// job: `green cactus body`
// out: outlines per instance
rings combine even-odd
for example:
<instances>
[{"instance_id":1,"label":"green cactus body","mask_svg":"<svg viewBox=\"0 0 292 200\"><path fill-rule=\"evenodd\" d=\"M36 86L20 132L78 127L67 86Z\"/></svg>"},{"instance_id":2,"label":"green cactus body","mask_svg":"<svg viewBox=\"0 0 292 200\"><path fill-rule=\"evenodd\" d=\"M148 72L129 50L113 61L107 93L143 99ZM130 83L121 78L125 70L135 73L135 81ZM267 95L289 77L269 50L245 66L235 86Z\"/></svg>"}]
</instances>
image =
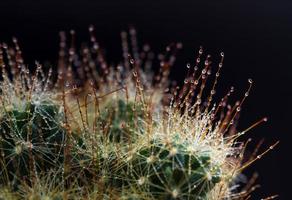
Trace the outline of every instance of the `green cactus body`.
<instances>
[{"instance_id":1,"label":"green cactus body","mask_svg":"<svg viewBox=\"0 0 292 200\"><path fill-rule=\"evenodd\" d=\"M120 99L113 102L108 103L102 111L100 117L100 121L103 126L109 126L108 133L109 140L114 142L129 141L134 141L138 134L143 132L143 121L144 115L143 110L141 105L137 105L132 102L126 102Z\"/></svg>"},{"instance_id":2,"label":"green cactus body","mask_svg":"<svg viewBox=\"0 0 292 200\"><path fill-rule=\"evenodd\" d=\"M134 178L141 187L146 187L155 199L205 199L207 194L221 179L220 168L217 166L211 166L210 159L210 154L208 151L204 152L193 153L187 152L184 145L172 143L167 145L153 141L151 147L143 147L136 155L132 162L134 172L132 173Z\"/></svg>"},{"instance_id":3,"label":"green cactus body","mask_svg":"<svg viewBox=\"0 0 292 200\"><path fill-rule=\"evenodd\" d=\"M4 164L11 177L19 176L18 179L29 175L30 160L36 165L33 168L37 170L47 170L59 162L62 162L63 156L63 147L65 139L65 133L61 125L61 121L62 119L58 113L58 106L50 102L45 102L45 101L38 104L32 103L27 103L23 109L12 108L12 109L6 111L0 121L1 140L0 147L2 153Z\"/></svg>"}]
</instances>

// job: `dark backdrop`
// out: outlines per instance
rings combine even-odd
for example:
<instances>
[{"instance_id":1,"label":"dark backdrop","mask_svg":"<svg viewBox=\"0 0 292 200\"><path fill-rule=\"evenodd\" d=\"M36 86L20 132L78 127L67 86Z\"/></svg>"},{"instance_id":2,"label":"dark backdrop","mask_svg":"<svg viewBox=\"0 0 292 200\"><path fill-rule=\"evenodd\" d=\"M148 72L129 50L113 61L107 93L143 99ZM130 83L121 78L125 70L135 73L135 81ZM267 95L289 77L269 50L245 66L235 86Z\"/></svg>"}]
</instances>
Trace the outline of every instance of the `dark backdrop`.
<instances>
[{"instance_id":1,"label":"dark backdrop","mask_svg":"<svg viewBox=\"0 0 292 200\"><path fill-rule=\"evenodd\" d=\"M91 1L87 0L79 1L75 0L67 1L37 1L29 0L16 1L12 0L8 1L0 0L0 41L10 42L13 35L19 39L27 63L33 64L35 59L41 62L56 60L58 51L58 31L75 29L80 41L89 39L87 29L89 24L95 25L97 38L107 50L107 55L115 61L121 58L120 37L119 32L132 24L138 29L140 43L148 41L156 51L163 50L166 45L173 41L182 41L184 45L171 78L181 81L185 73L185 63L194 61L199 45L203 45L206 51L218 59L221 49L226 53L225 62L219 88L218 95L223 95L227 86L233 85L238 89L236 94L238 98L242 96L247 86L247 79L251 77L255 83L251 93L241 113L240 131L263 116L269 117L269 122L253 130L249 133L254 139L254 144L264 137L266 147L280 139L280 144L276 149L254 164L246 173L250 175L253 170L260 174L259 182L262 186L255 194L254 199L269 195L279 194L281 199L291 199L289 192L291 184L290 178L291 170L289 163L291 156L291 120L292 73L292 57L292 5L292 1L252 0L233 0L201 1L195 0L185 1L181 0L155 1L140 0L132 1Z\"/></svg>"}]
</instances>

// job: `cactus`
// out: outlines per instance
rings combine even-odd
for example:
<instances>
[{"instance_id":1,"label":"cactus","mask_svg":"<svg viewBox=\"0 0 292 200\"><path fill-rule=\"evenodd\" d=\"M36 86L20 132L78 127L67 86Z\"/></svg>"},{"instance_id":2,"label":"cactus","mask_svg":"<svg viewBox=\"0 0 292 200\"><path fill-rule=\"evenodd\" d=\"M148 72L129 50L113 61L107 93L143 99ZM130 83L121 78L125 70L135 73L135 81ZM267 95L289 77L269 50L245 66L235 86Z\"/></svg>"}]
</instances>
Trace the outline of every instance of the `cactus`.
<instances>
[{"instance_id":1,"label":"cactus","mask_svg":"<svg viewBox=\"0 0 292 200\"><path fill-rule=\"evenodd\" d=\"M208 152L193 153L186 150L185 146L177 144L165 144L154 142L152 142L151 146L142 148L134 157L131 163L133 165L133 169L138 185L147 184L143 187L149 188L149 192L157 199L205 199L205 195L213 188L216 183L220 182L220 166L211 166L210 159Z\"/></svg>"},{"instance_id":2,"label":"cactus","mask_svg":"<svg viewBox=\"0 0 292 200\"><path fill-rule=\"evenodd\" d=\"M52 69L46 74L44 68L38 64L35 72L31 76L21 57L21 52L16 39L14 41L15 48L8 49L7 45L0 45L0 64L2 68L0 87L0 148L0 199L31 199L35 200L44 199L58 200L76 199L167 200L202 200L249 199L251 189L240 191L234 190L234 181L244 168L269 151L265 151L255 159L243 159L246 143L237 141L239 137L245 134L250 128L240 132L237 131L234 123L245 99L248 95L252 84L251 79L243 99L233 106L226 106L233 89L217 104L212 102L224 56L223 52L210 93L206 93L207 80L212 74L210 70L210 55L202 59L204 49L200 48L194 67L187 65L188 73L182 86L169 87L168 74L174 64L176 53L182 46L180 43L168 45L166 54L157 57L161 67L157 74L148 71L154 55L146 45L141 52L135 43L128 46L128 32L122 32L122 36L124 61L117 67L110 66L100 50L93 33L94 28L90 26L91 45L82 47L80 56L74 46L67 47L65 33L61 33L61 48L57 80L52 78ZM136 41L135 29L130 29L131 42ZM252 127L267 120L265 118L255 123ZM197 73L200 65L203 69L201 73ZM269 148L273 149L277 143ZM2 58L7 54L7 59Z\"/></svg>"},{"instance_id":3,"label":"cactus","mask_svg":"<svg viewBox=\"0 0 292 200\"><path fill-rule=\"evenodd\" d=\"M58 106L51 102L44 101L37 103L26 103L23 109L13 107L5 111L4 115L2 116L0 124L1 138L1 148L3 155L3 165L9 169L9 177L19 179L29 176L30 170L45 171L61 163L63 159L63 147L65 140L65 135L60 123L61 117L58 112ZM30 166L34 163L34 166Z\"/></svg>"}]
</instances>

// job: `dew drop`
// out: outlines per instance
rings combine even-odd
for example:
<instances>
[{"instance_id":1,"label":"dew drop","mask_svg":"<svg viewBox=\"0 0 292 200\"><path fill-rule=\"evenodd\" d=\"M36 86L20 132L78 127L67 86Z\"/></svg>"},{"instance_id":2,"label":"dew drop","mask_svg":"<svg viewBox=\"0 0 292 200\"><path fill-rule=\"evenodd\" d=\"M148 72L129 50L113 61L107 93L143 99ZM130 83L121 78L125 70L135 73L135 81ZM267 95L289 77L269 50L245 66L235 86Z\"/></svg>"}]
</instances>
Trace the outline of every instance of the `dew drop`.
<instances>
[{"instance_id":1,"label":"dew drop","mask_svg":"<svg viewBox=\"0 0 292 200\"><path fill-rule=\"evenodd\" d=\"M75 53L73 48L70 48L69 51L69 55L74 55L74 53Z\"/></svg>"},{"instance_id":2,"label":"dew drop","mask_svg":"<svg viewBox=\"0 0 292 200\"><path fill-rule=\"evenodd\" d=\"M134 62L134 59L131 58L130 60L130 64L134 64L135 60Z\"/></svg>"},{"instance_id":3,"label":"dew drop","mask_svg":"<svg viewBox=\"0 0 292 200\"><path fill-rule=\"evenodd\" d=\"M180 42L179 41L176 45L176 48L181 49L183 46L184 45Z\"/></svg>"},{"instance_id":4,"label":"dew drop","mask_svg":"<svg viewBox=\"0 0 292 200\"><path fill-rule=\"evenodd\" d=\"M98 44L94 44L93 47L96 51L99 47L99 45Z\"/></svg>"},{"instance_id":5,"label":"dew drop","mask_svg":"<svg viewBox=\"0 0 292 200\"><path fill-rule=\"evenodd\" d=\"M17 38L15 37L13 37L12 40L14 43L17 43Z\"/></svg>"},{"instance_id":6,"label":"dew drop","mask_svg":"<svg viewBox=\"0 0 292 200\"><path fill-rule=\"evenodd\" d=\"M94 29L94 26L92 25L89 26L89 30L91 33Z\"/></svg>"},{"instance_id":7,"label":"dew drop","mask_svg":"<svg viewBox=\"0 0 292 200\"><path fill-rule=\"evenodd\" d=\"M4 49L7 49L8 47L6 43L3 43L2 46Z\"/></svg>"},{"instance_id":8,"label":"dew drop","mask_svg":"<svg viewBox=\"0 0 292 200\"><path fill-rule=\"evenodd\" d=\"M199 54L202 54L203 53L203 49L201 48L200 47Z\"/></svg>"},{"instance_id":9,"label":"dew drop","mask_svg":"<svg viewBox=\"0 0 292 200\"><path fill-rule=\"evenodd\" d=\"M73 35L75 34L75 31L74 30L70 30L70 34Z\"/></svg>"},{"instance_id":10,"label":"dew drop","mask_svg":"<svg viewBox=\"0 0 292 200\"><path fill-rule=\"evenodd\" d=\"M150 50L150 46L147 44L146 43L143 47L143 49L146 53L147 52Z\"/></svg>"}]
</instances>

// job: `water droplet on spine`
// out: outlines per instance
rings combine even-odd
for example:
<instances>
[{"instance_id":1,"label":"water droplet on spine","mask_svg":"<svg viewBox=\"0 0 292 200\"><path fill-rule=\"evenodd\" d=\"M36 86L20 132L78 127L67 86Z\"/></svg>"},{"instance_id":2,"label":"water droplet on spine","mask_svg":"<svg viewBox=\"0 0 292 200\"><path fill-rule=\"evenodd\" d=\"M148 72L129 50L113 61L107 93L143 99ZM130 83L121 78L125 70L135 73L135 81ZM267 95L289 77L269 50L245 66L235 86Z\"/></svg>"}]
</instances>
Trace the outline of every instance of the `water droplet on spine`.
<instances>
[{"instance_id":1,"label":"water droplet on spine","mask_svg":"<svg viewBox=\"0 0 292 200\"><path fill-rule=\"evenodd\" d=\"M180 42L179 41L176 45L176 48L181 49L183 46L184 45Z\"/></svg>"},{"instance_id":2,"label":"water droplet on spine","mask_svg":"<svg viewBox=\"0 0 292 200\"><path fill-rule=\"evenodd\" d=\"M203 51L202 47L200 47L199 52L200 56L203 52Z\"/></svg>"},{"instance_id":3,"label":"water droplet on spine","mask_svg":"<svg viewBox=\"0 0 292 200\"><path fill-rule=\"evenodd\" d=\"M91 33L94 29L94 26L92 25L89 26L89 30Z\"/></svg>"},{"instance_id":4,"label":"water droplet on spine","mask_svg":"<svg viewBox=\"0 0 292 200\"><path fill-rule=\"evenodd\" d=\"M12 40L15 44L16 43L18 42L16 37L13 37Z\"/></svg>"},{"instance_id":5,"label":"water droplet on spine","mask_svg":"<svg viewBox=\"0 0 292 200\"><path fill-rule=\"evenodd\" d=\"M7 49L8 47L9 46L5 43L3 43L2 46L4 49Z\"/></svg>"}]
</instances>

